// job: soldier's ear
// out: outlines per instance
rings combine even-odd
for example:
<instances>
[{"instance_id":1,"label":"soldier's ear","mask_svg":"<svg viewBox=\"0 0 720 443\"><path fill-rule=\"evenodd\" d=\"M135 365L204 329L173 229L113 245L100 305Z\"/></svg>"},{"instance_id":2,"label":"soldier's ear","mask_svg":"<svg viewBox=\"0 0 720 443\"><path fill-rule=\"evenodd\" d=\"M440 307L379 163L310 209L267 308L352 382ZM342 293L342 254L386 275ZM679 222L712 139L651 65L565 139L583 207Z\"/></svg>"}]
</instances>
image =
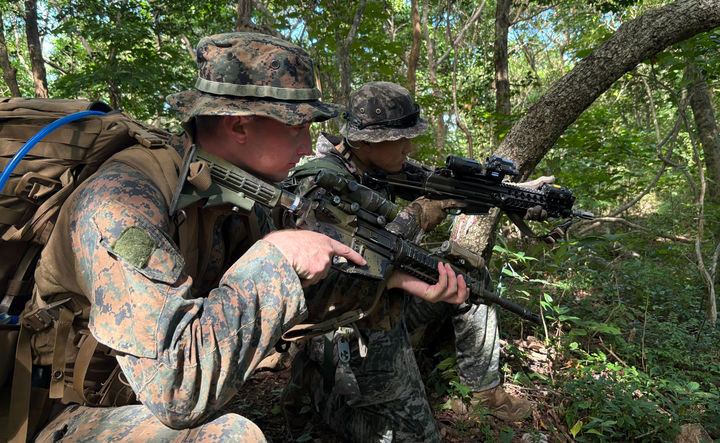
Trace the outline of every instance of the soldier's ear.
<instances>
[{"instance_id":1,"label":"soldier's ear","mask_svg":"<svg viewBox=\"0 0 720 443\"><path fill-rule=\"evenodd\" d=\"M221 124L223 130L228 137L239 143L243 144L247 142L248 126L254 123L254 117L248 116L225 116Z\"/></svg>"}]
</instances>

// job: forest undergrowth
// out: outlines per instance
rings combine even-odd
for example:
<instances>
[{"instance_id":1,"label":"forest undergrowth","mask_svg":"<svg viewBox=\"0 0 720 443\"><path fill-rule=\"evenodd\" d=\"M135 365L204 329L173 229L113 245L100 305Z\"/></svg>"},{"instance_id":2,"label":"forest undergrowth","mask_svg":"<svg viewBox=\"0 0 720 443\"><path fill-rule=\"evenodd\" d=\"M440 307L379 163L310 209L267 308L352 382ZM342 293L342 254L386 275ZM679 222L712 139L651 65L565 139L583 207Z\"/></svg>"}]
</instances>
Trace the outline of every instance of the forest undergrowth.
<instances>
[{"instance_id":1,"label":"forest undergrowth","mask_svg":"<svg viewBox=\"0 0 720 443\"><path fill-rule=\"evenodd\" d=\"M504 383L505 391L536 403L532 415L521 422L507 423L497 420L481 407L460 414L450 407L454 398L469 400L470 390L459 382L450 324L431 325L415 352L426 383L426 390L445 442L484 441L512 442L529 441L624 441L651 442L675 440L683 425L699 424L713 440L720 437L720 330L705 320L705 287L693 261L692 246L636 231L612 231L605 226L576 237L573 229L568 239L553 246L518 238L514 234L498 237L490 270L500 295L543 314L544 326L535 326L507 312L500 311ZM256 421L272 441L293 441L287 437L279 404L280 393L290 374L286 365L279 372L257 372L230 408ZM313 414L308 400L306 432L294 441L339 442L343 441ZM513 233L511 227L500 232Z\"/></svg>"}]
</instances>

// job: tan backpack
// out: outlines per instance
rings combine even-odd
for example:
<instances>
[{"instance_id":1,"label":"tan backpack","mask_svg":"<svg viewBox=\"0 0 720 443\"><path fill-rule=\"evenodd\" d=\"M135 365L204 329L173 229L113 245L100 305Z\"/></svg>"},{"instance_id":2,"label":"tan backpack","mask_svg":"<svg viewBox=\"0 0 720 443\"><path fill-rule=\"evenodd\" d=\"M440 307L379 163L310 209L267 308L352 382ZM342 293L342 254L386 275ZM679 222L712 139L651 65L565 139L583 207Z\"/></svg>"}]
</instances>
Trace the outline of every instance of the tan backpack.
<instances>
[{"instance_id":1,"label":"tan backpack","mask_svg":"<svg viewBox=\"0 0 720 443\"><path fill-rule=\"evenodd\" d=\"M116 159L130 164L143 163L149 152L164 166L166 189L174 189L182 159L171 149L152 149L166 146L171 135L138 122L123 112L113 111L104 103L79 100L20 98L0 98L0 170L4 171L12 161L16 166L0 191L0 328L0 389L0 398L8 399L16 345L18 358L15 371L10 419L4 416L9 411L0 411L0 428L9 429L15 441L23 441L28 432L28 411L30 403L30 385L29 326L23 326L18 343L19 326L17 319L32 294L34 271L40 252L50 237L62 204L78 185L94 173L107 159L124 150ZM13 158L28 140L62 117L87 110L102 111L103 115L91 115L58 127L38 141L18 163ZM60 338L64 319L41 317L48 314L47 306L36 306L42 300L35 300L27 306L38 311L37 320L47 320L55 331L53 335ZM163 189L166 199L172 199L172 192ZM71 316L65 323L74 322ZM31 413L30 429L34 420ZM0 435L0 441L8 437ZM21 318L26 319L27 310Z\"/></svg>"}]
</instances>

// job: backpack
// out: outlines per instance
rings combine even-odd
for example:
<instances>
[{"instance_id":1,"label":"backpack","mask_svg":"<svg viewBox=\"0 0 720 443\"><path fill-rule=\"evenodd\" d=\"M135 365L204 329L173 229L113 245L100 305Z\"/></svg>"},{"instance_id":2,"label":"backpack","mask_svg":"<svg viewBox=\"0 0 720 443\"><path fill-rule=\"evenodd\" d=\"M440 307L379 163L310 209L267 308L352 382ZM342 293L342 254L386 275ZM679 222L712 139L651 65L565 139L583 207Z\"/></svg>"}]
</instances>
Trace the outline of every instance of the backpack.
<instances>
[{"instance_id":1,"label":"backpack","mask_svg":"<svg viewBox=\"0 0 720 443\"><path fill-rule=\"evenodd\" d=\"M32 307L41 314L47 314L47 306L37 306L40 301L32 299L35 265L52 232L61 206L76 187L97 171L104 162L122 151L115 159L131 164L143 162L142 158L150 153L162 164L168 188L174 188L182 159L171 149L151 149L167 146L171 134L137 122L124 112L114 111L104 103L81 100L19 98L0 98L0 169L7 181L0 191L0 303L0 385L3 389L0 398L9 399L8 391L14 361L16 369L12 389L12 405L9 418L0 417L0 428L8 429L18 442L33 433L28 428L28 411L30 403L30 339L26 326L21 327L18 321L26 318L28 310ZM26 142L50 124L65 116L87 110L105 112L100 115L91 115L58 127L38 141L18 163L14 158ZM73 321L48 317L51 334L60 338L62 328L69 329ZM33 407L30 419L30 428L43 420L32 416ZM14 162L16 166L10 175L6 176L5 169ZM130 152L129 146L146 152ZM172 197L172 192L164 191L167 200ZM172 158L166 153L158 157L160 151L172 153ZM42 394L47 397L47 389Z\"/></svg>"},{"instance_id":2,"label":"backpack","mask_svg":"<svg viewBox=\"0 0 720 443\"><path fill-rule=\"evenodd\" d=\"M10 301L17 296L29 296L32 290L31 280L33 260L27 252L39 252L51 233L60 206L77 185L94 173L103 162L122 149L140 143L148 147L162 145L169 138L168 134L135 121L125 113L111 110L105 103L80 100L16 98L1 98L0 103L0 168L4 169L23 144L47 125L67 115L86 110L103 111L107 114L89 116L58 128L44 137L30 150L13 171L0 193L0 256L4 257L0 265L0 292L3 296L2 307L11 312L22 309L22 305Z\"/></svg>"}]
</instances>

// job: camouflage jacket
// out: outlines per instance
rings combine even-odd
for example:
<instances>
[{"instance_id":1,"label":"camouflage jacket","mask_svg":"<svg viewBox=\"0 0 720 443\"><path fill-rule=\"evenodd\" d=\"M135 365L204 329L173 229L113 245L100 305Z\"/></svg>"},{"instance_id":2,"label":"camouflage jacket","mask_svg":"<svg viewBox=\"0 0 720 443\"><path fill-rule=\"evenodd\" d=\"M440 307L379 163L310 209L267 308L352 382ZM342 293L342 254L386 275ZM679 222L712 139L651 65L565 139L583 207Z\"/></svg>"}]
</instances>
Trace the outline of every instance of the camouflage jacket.
<instances>
[{"instance_id":1,"label":"camouflage jacket","mask_svg":"<svg viewBox=\"0 0 720 443\"><path fill-rule=\"evenodd\" d=\"M371 307L379 289L380 283L374 280L367 280L360 277L346 275L331 269L329 276L317 284L306 289L306 297L308 305L308 323L318 323L339 312L346 312L359 307L366 311ZM290 179L286 182L293 192L302 196L311 195L316 189L312 178L316 169L329 167L335 172L357 181L361 181L363 172L368 170L367 166L363 165L351 154L344 155L334 147L341 140L329 134L322 133L316 143L316 156L294 169L290 174ZM403 312L406 295L400 290L388 290L379 298L377 306L369 316L357 322L358 327L365 329L392 330L397 326ZM378 191L386 198L393 197L385 190Z\"/></svg>"},{"instance_id":2,"label":"camouflage jacket","mask_svg":"<svg viewBox=\"0 0 720 443\"><path fill-rule=\"evenodd\" d=\"M47 302L69 293L87 302L75 325L84 321L97 341L115 351L122 371L140 400L165 424L174 428L185 428L203 423L231 399L284 331L305 316L306 307L300 282L287 259L271 244L251 237L253 218L258 217L261 232L271 228L262 212L238 214L227 207L203 208L198 204L185 210L197 212L198 230L190 248L183 248L183 240L176 238L176 220L170 218L166 201L153 180L124 164L110 163L81 185L63 207L55 231L43 253L36 274L38 295ZM200 264L190 274L188 263ZM183 142L178 138L174 144L180 146Z\"/></svg>"}]
</instances>

